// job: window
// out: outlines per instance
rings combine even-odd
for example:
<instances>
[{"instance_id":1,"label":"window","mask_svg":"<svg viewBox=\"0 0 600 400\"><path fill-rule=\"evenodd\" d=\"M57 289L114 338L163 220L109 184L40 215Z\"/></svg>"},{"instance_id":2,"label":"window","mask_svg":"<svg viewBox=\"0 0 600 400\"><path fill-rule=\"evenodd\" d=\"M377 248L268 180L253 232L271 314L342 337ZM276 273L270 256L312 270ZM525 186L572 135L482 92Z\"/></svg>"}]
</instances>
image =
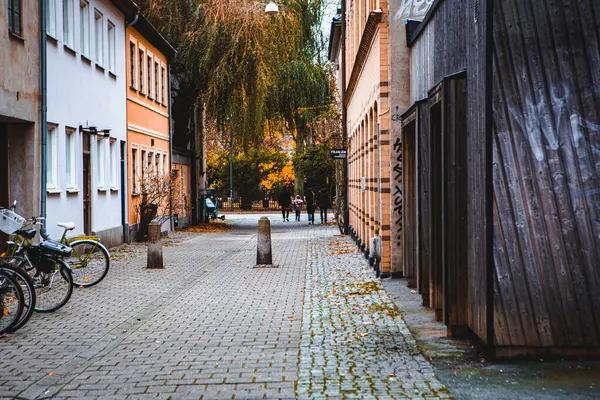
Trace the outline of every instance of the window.
<instances>
[{"instance_id":1,"label":"window","mask_svg":"<svg viewBox=\"0 0 600 400\"><path fill-rule=\"evenodd\" d=\"M163 65L162 69L161 82L162 90L161 88L162 100L162 104L166 106L167 93L166 80L167 82L166 69Z\"/></svg>"},{"instance_id":2,"label":"window","mask_svg":"<svg viewBox=\"0 0 600 400\"><path fill-rule=\"evenodd\" d=\"M119 150L118 147L118 143L116 139L111 139L110 142L110 187L114 190L118 189L118 170L119 166L118 155Z\"/></svg>"},{"instance_id":3,"label":"window","mask_svg":"<svg viewBox=\"0 0 600 400\"><path fill-rule=\"evenodd\" d=\"M147 162L148 168L148 173L151 174L155 171L155 168L154 152L150 151L148 154L148 158Z\"/></svg>"},{"instance_id":4,"label":"window","mask_svg":"<svg viewBox=\"0 0 600 400\"><path fill-rule=\"evenodd\" d=\"M23 35L22 34L21 17L21 0L8 0L8 28L10 32L19 36Z\"/></svg>"},{"instance_id":5,"label":"window","mask_svg":"<svg viewBox=\"0 0 600 400\"><path fill-rule=\"evenodd\" d=\"M159 175L163 175L163 169L162 158L162 154L158 153L156 155L156 160L157 170Z\"/></svg>"},{"instance_id":6,"label":"window","mask_svg":"<svg viewBox=\"0 0 600 400\"><path fill-rule=\"evenodd\" d=\"M138 57L139 60L138 63L139 72L138 70L139 78L139 89L140 93L145 94L144 87L144 74L145 56L145 52L140 47Z\"/></svg>"},{"instance_id":7,"label":"window","mask_svg":"<svg viewBox=\"0 0 600 400\"><path fill-rule=\"evenodd\" d=\"M144 192L145 188L144 189L145 179L147 172L147 151L145 150L141 150L140 165L141 166L140 171L140 192Z\"/></svg>"},{"instance_id":8,"label":"window","mask_svg":"<svg viewBox=\"0 0 600 400\"><path fill-rule=\"evenodd\" d=\"M69 128L65 128L65 152L66 174L66 190L77 188L76 149L76 144L77 138L75 129Z\"/></svg>"},{"instance_id":9,"label":"window","mask_svg":"<svg viewBox=\"0 0 600 400\"><path fill-rule=\"evenodd\" d=\"M163 173L166 174L169 172L168 157L168 155L167 154L163 154Z\"/></svg>"},{"instance_id":10,"label":"window","mask_svg":"<svg viewBox=\"0 0 600 400\"><path fill-rule=\"evenodd\" d=\"M105 177L105 148L104 138L98 138L97 142L96 161L96 169L97 187L100 189L104 189Z\"/></svg>"},{"instance_id":11,"label":"window","mask_svg":"<svg viewBox=\"0 0 600 400\"><path fill-rule=\"evenodd\" d=\"M155 87L154 98L156 102L160 102L160 87L159 83L160 77L159 63L155 60L154 67L154 83Z\"/></svg>"},{"instance_id":12,"label":"window","mask_svg":"<svg viewBox=\"0 0 600 400\"><path fill-rule=\"evenodd\" d=\"M129 75L130 73L130 86L133 90L137 89L136 78L135 69L137 49L136 50L136 45L134 42L130 42L129 45L129 49L130 55L129 53L130 70Z\"/></svg>"},{"instance_id":13,"label":"window","mask_svg":"<svg viewBox=\"0 0 600 400\"><path fill-rule=\"evenodd\" d=\"M73 46L73 0L63 0L63 43L68 46L72 48Z\"/></svg>"},{"instance_id":14,"label":"window","mask_svg":"<svg viewBox=\"0 0 600 400\"><path fill-rule=\"evenodd\" d=\"M153 62L153 58L151 54L147 56L147 97L151 99L153 98L152 92L153 88L152 80Z\"/></svg>"},{"instance_id":15,"label":"window","mask_svg":"<svg viewBox=\"0 0 600 400\"><path fill-rule=\"evenodd\" d=\"M114 74L116 70L115 49L116 44L115 37L115 25L108 20L107 27L108 53L108 70Z\"/></svg>"},{"instance_id":16,"label":"window","mask_svg":"<svg viewBox=\"0 0 600 400\"><path fill-rule=\"evenodd\" d=\"M84 0L80 2L80 51L83 56L89 57L89 46L90 48L89 39L89 5L87 1Z\"/></svg>"},{"instance_id":17,"label":"window","mask_svg":"<svg viewBox=\"0 0 600 400\"><path fill-rule=\"evenodd\" d=\"M56 0L48 0L46 11L46 33L52 37L56 37Z\"/></svg>"},{"instance_id":18,"label":"window","mask_svg":"<svg viewBox=\"0 0 600 400\"><path fill-rule=\"evenodd\" d=\"M138 153L138 149L136 148L132 148L132 155L131 159L132 171L132 193L137 194L135 193L139 193L139 169L138 162L139 164Z\"/></svg>"},{"instance_id":19,"label":"window","mask_svg":"<svg viewBox=\"0 0 600 400\"><path fill-rule=\"evenodd\" d=\"M47 182L46 183L46 189L49 191L57 191L59 187L58 184L58 140L56 132L58 126L54 125L48 125L47 129L46 170L47 170L46 175Z\"/></svg>"},{"instance_id":20,"label":"window","mask_svg":"<svg viewBox=\"0 0 600 400\"><path fill-rule=\"evenodd\" d=\"M102 66L103 62L103 49L104 51L103 44L104 46L103 37L103 28L102 30L103 22L103 15L96 9L94 13L95 23L95 60L96 64Z\"/></svg>"}]
</instances>

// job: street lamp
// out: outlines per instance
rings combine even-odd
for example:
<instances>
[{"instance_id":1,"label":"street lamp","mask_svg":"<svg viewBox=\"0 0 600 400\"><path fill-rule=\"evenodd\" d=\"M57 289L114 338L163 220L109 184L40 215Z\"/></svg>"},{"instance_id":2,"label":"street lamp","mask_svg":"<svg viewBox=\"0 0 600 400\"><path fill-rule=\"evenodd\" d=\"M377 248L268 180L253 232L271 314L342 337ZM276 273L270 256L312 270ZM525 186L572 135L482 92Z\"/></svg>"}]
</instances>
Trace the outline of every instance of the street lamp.
<instances>
[{"instance_id":1,"label":"street lamp","mask_svg":"<svg viewBox=\"0 0 600 400\"><path fill-rule=\"evenodd\" d=\"M273 15L278 13L279 11L277 4L275 4L273 0L272 0L266 5L265 9L265 13L269 15Z\"/></svg>"}]
</instances>

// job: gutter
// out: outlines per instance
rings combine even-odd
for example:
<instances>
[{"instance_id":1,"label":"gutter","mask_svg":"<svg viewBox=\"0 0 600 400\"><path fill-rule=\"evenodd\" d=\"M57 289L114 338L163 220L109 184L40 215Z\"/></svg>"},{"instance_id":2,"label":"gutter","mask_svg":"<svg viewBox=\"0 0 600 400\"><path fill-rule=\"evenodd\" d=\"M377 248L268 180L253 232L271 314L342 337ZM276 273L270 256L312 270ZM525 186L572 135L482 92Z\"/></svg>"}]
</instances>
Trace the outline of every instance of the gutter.
<instances>
[{"instance_id":1,"label":"gutter","mask_svg":"<svg viewBox=\"0 0 600 400\"><path fill-rule=\"evenodd\" d=\"M44 239L48 239L49 235L46 229L47 223L46 219L47 201L47 193L46 189L47 183L47 49L46 45L47 37L46 31L47 29L45 16L47 7L47 0L40 1L40 19L41 23L40 36L40 57L41 69L40 74L41 82L41 116L40 127L42 147L41 150L41 166L40 189L40 214L43 219L40 234Z\"/></svg>"}]
</instances>

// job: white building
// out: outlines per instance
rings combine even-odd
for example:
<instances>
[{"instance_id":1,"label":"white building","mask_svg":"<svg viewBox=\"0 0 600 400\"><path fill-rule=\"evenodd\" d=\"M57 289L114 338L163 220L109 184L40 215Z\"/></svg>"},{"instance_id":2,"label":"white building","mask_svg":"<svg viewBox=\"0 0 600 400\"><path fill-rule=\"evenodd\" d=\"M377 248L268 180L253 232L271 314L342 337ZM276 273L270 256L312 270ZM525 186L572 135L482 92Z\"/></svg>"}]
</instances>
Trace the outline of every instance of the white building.
<instances>
[{"instance_id":1,"label":"white building","mask_svg":"<svg viewBox=\"0 0 600 400\"><path fill-rule=\"evenodd\" d=\"M137 8L131 1L104 0L48 0L47 21L48 132L47 165L47 228L52 238L59 238L63 230L55 225L59 222L72 221L76 226L74 234L88 234L95 233L109 246L122 242L126 212L125 204L127 185L122 185L122 172L121 149L126 145L126 90L125 29L126 19L131 20Z\"/></svg>"}]
</instances>

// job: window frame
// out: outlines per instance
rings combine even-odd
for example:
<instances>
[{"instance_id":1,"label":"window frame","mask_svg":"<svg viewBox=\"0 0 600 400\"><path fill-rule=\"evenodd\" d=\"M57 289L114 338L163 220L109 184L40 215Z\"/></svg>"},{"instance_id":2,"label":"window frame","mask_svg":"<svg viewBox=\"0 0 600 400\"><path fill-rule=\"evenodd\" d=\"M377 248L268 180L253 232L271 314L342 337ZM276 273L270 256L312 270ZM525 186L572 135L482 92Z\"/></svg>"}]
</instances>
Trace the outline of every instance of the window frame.
<instances>
[{"instance_id":1,"label":"window frame","mask_svg":"<svg viewBox=\"0 0 600 400\"><path fill-rule=\"evenodd\" d=\"M116 26L111 20L107 19L106 29L107 33L107 42L108 64L108 68L109 72L116 74Z\"/></svg>"},{"instance_id":2,"label":"window frame","mask_svg":"<svg viewBox=\"0 0 600 400\"><path fill-rule=\"evenodd\" d=\"M66 169L65 186L67 191L74 191L78 190L77 164L77 150L76 152L78 141L77 131L75 128L65 127L65 163Z\"/></svg>"},{"instance_id":3,"label":"window frame","mask_svg":"<svg viewBox=\"0 0 600 400\"><path fill-rule=\"evenodd\" d=\"M47 144L46 153L47 157L46 176L46 191L55 193L59 191L58 170L58 125L54 124L47 124Z\"/></svg>"},{"instance_id":4,"label":"window frame","mask_svg":"<svg viewBox=\"0 0 600 400\"><path fill-rule=\"evenodd\" d=\"M90 6L88 0L80 0L79 2L80 30L80 46L79 46L81 55L88 59L91 57L90 52Z\"/></svg>"},{"instance_id":5,"label":"window frame","mask_svg":"<svg viewBox=\"0 0 600 400\"><path fill-rule=\"evenodd\" d=\"M63 44L72 49L74 48L74 17L73 0L62 0L62 7L63 25L62 23L63 31L63 36L62 38Z\"/></svg>"},{"instance_id":6,"label":"window frame","mask_svg":"<svg viewBox=\"0 0 600 400\"><path fill-rule=\"evenodd\" d=\"M138 45L136 40L130 35L129 42L129 63L130 61L129 68L129 78L130 82L129 87L137 92L138 88L138 76L137 71Z\"/></svg>"},{"instance_id":7,"label":"window frame","mask_svg":"<svg viewBox=\"0 0 600 400\"><path fill-rule=\"evenodd\" d=\"M104 63L104 14L94 7L94 47L95 51L94 57L94 61L98 66L103 67Z\"/></svg>"},{"instance_id":8,"label":"window frame","mask_svg":"<svg viewBox=\"0 0 600 400\"><path fill-rule=\"evenodd\" d=\"M10 34L15 35L19 37L23 37L22 12L22 0L8 0L7 14L8 20L8 30ZM18 31L15 27L15 14L18 18ZM15 9L15 2L18 2L17 9Z\"/></svg>"},{"instance_id":9,"label":"window frame","mask_svg":"<svg viewBox=\"0 0 600 400\"><path fill-rule=\"evenodd\" d=\"M146 61L145 59L146 64L147 76L146 74L147 84L147 98L152 100L154 98L153 89L153 78L152 80L153 74L154 58L152 53L149 51L147 51L146 56Z\"/></svg>"},{"instance_id":10,"label":"window frame","mask_svg":"<svg viewBox=\"0 0 600 400\"><path fill-rule=\"evenodd\" d=\"M56 14L56 0L48 0L45 17L46 19L46 34L54 39L57 37L56 30L57 15Z\"/></svg>"},{"instance_id":11,"label":"window frame","mask_svg":"<svg viewBox=\"0 0 600 400\"><path fill-rule=\"evenodd\" d=\"M98 136L96 142L96 166L95 170L96 174L96 183L97 189L101 191L105 190L105 167L106 163L105 140L104 136Z\"/></svg>"},{"instance_id":12,"label":"window frame","mask_svg":"<svg viewBox=\"0 0 600 400\"><path fill-rule=\"evenodd\" d=\"M110 188L113 192L119 189L118 164L119 163L118 158L119 150L118 146L118 142L116 138L110 138L109 144L110 162Z\"/></svg>"},{"instance_id":13,"label":"window frame","mask_svg":"<svg viewBox=\"0 0 600 400\"><path fill-rule=\"evenodd\" d=\"M169 92L168 85L168 79L167 72L168 70L166 64L162 63L161 64L161 83L162 87L161 92L161 104L166 107L167 106L168 92Z\"/></svg>"},{"instance_id":14,"label":"window frame","mask_svg":"<svg viewBox=\"0 0 600 400\"><path fill-rule=\"evenodd\" d=\"M138 90L140 94L144 95L146 94L145 81L146 77L145 70L146 58L146 54L145 47L140 44L138 44L137 64L138 68Z\"/></svg>"},{"instance_id":15,"label":"window frame","mask_svg":"<svg viewBox=\"0 0 600 400\"><path fill-rule=\"evenodd\" d=\"M131 145L131 153L132 175L132 195L138 195L140 191L140 185L139 166L139 160L141 155L141 151L137 145Z\"/></svg>"},{"instance_id":16,"label":"window frame","mask_svg":"<svg viewBox=\"0 0 600 400\"><path fill-rule=\"evenodd\" d=\"M154 101L159 104L160 104L161 100L161 94L162 96L161 90L160 75L161 71L160 60L159 58L155 56L154 61L154 87L155 85Z\"/></svg>"}]
</instances>

